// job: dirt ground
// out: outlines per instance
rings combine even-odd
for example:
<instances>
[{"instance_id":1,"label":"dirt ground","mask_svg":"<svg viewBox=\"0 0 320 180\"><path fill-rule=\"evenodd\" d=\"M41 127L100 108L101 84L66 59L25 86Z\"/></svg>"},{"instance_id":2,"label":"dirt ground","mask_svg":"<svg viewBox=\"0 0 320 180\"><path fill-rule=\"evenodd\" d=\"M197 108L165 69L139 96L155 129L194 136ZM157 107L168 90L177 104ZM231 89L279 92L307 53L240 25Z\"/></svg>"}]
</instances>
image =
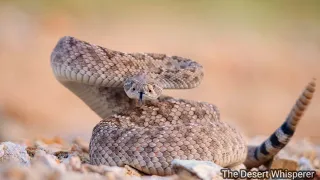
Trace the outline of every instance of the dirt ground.
<instances>
[{"instance_id":1,"label":"dirt ground","mask_svg":"<svg viewBox=\"0 0 320 180\"><path fill-rule=\"evenodd\" d=\"M6 134L7 138L31 138L41 136L60 136L71 139L77 136L89 139L93 127L100 119L83 103L54 79L49 62L51 52L60 37L70 35L111 49L129 52L156 52L182 56L196 60L204 66L205 76L200 86L194 89L165 91L166 94L178 97L209 102L217 105L221 112L222 120L232 123L249 136L270 134L282 124L294 102L311 78L316 77L320 85L320 17L315 10L319 4L288 6L253 3L249 5L237 4L197 4L177 2L173 4L167 3L145 3L141 1L137 3L104 3L93 7L88 4L67 2L65 6L55 6L50 10L47 4L36 1L27 5L18 1L2 1L0 5L0 107L1 113L0 122L1 134ZM307 138L320 144L319 119L320 94L317 92L298 128L295 138Z\"/></svg>"}]
</instances>

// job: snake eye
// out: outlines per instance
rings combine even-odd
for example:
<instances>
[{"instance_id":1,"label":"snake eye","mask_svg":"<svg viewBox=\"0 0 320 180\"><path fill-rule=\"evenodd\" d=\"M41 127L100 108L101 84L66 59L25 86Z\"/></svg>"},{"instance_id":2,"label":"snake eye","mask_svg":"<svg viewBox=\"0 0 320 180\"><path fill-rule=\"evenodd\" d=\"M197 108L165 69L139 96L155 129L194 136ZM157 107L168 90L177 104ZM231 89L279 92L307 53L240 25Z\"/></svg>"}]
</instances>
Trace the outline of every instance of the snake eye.
<instances>
[{"instance_id":1,"label":"snake eye","mask_svg":"<svg viewBox=\"0 0 320 180\"><path fill-rule=\"evenodd\" d=\"M149 94L150 93L153 91L149 90Z\"/></svg>"},{"instance_id":2,"label":"snake eye","mask_svg":"<svg viewBox=\"0 0 320 180\"><path fill-rule=\"evenodd\" d=\"M135 91L137 89L133 88L132 91Z\"/></svg>"}]
</instances>

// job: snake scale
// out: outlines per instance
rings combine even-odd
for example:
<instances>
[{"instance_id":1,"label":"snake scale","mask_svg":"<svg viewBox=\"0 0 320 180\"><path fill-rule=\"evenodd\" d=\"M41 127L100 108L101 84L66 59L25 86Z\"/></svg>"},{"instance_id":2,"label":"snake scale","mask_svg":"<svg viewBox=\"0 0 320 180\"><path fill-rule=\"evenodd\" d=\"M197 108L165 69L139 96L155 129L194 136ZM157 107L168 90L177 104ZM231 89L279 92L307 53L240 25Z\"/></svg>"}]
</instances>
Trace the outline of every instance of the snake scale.
<instances>
[{"instance_id":1,"label":"snake scale","mask_svg":"<svg viewBox=\"0 0 320 180\"><path fill-rule=\"evenodd\" d=\"M309 83L294 105L285 122L266 140L260 146L248 146L245 137L233 127L220 120L220 115L216 106L208 103L175 98L161 94L163 89L187 89L197 87L200 83L204 75L202 66L193 60L177 56L170 56L165 54L147 53L126 53L109 49L68 36L64 36L59 40L51 55L51 66L56 79L78 97L103 119L93 129L90 145L90 163L97 165L122 166L127 165L147 174L160 175L169 175L174 173L171 164L172 159L210 161L224 167L232 168L243 164L248 168L259 166L268 162L289 142L303 113L311 100L315 89L315 78Z\"/></svg>"}]
</instances>

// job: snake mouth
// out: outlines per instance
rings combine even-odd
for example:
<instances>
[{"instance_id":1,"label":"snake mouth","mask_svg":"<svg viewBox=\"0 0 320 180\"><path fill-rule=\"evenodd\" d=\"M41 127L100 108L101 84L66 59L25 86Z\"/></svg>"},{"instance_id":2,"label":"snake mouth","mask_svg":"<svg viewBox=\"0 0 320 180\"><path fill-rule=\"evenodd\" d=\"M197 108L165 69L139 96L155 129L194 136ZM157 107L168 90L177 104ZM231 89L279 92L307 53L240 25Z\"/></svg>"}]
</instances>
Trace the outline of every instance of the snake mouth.
<instances>
[{"instance_id":1,"label":"snake mouth","mask_svg":"<svg viewBox=\"0 0 320 180\"><path fill-rule=\"evenodd\" d=\"M139 92L139 101L142 102L143 98L143 96L144 92L140 91L142 92Z\"/></svg>"}]
</instances>

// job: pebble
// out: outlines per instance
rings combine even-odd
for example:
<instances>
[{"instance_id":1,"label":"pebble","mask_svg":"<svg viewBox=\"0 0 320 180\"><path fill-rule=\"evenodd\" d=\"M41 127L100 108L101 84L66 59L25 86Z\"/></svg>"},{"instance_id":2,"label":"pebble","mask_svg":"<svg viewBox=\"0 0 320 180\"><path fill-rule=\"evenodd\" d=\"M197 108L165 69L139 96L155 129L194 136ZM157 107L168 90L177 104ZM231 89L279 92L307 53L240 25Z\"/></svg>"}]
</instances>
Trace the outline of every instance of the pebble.
<instances>
[{"instance_id":1,"label":"pebble","mask_svg":"<svg viewBox=\"0 0 320 180\"><path fill-rule=\"evenodd\" d=\"M314 169L313 165L311 164L310 160L304 157L301 157L298 162L299 164L299 170L305 171L309 171Z\"/></svg>"},{"instance_id":2,"label":"pebble","mask_svg":"<svg viewBox=\"0 0 320 180\"><path fill-rule=\"evenodd\" d=\"M30 158L26 150L26 147L22 145L13 143L11 142L3 142L1 143L0 144L0 163L11 163L9 162L17 163L23 166L29 166L30 164Z\"/></svg>"},{"instance_id":3,"label":"pebble","mask_svg":"<svg viewBox=\"0 0 320 180\"><path fill-rule=\"evenodd\" d=\"M215 164L215 163L208 161L185 160L184 160L174 159L171 163L174 172L183 179L196 177L204 180L219 179L223 179L220 175L220 171L222 167Z\"/></svg>"}]
</instances>

